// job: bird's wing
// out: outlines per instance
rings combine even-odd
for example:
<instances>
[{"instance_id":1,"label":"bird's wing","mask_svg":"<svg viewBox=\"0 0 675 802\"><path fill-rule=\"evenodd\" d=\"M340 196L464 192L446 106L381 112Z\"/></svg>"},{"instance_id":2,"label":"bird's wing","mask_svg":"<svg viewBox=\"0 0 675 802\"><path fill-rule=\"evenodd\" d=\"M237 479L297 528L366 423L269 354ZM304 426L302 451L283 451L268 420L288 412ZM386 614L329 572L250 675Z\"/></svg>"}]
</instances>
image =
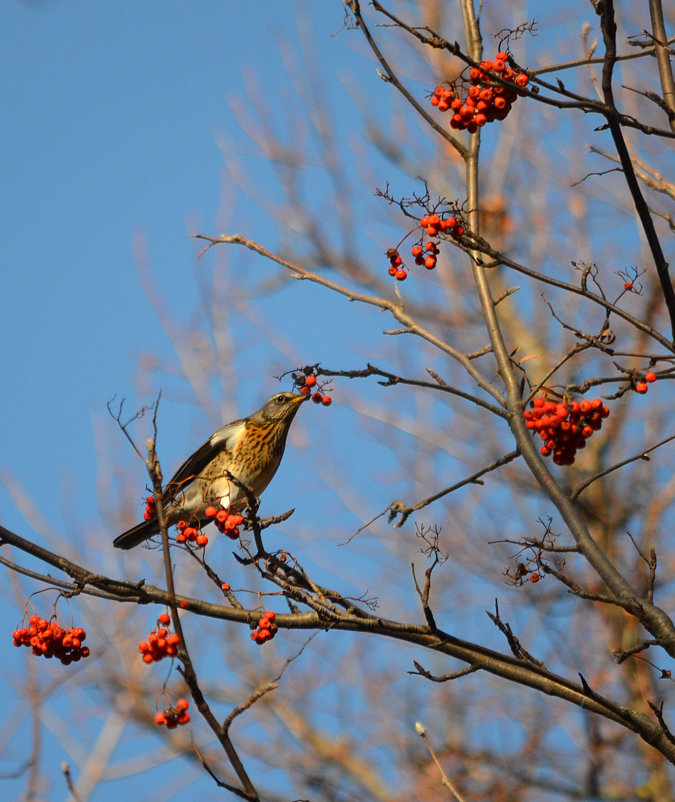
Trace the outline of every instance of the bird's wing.
<instances>
[{"instance_id":1,"label":"bird's wing","mask_svg":"<svg viewBox=\"0 0 675 802\"><path fill-rule=\"evenodd\" d=\"M238 420L224 426L216 432L193 453L177 470L167 486L166 493L169 499L173 498L201 474L212 460L223 451L229 451L233 449L243 432L245 425L244 420Z\"/></svg>"}]
</instances>

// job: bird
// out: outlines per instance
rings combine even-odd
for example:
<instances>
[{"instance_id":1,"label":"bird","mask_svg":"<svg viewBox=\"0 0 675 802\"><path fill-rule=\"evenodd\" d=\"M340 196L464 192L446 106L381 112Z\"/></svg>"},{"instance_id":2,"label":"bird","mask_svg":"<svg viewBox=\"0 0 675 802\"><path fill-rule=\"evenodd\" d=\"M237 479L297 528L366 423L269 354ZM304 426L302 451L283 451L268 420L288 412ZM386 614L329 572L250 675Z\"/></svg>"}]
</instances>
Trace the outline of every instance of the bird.
<instances>
[{"instance_id":1,"label":"bird","mask_svg":"<svg viewBox=\"0 0 675 802\"><path fill-rule=\"evenodd\" d=\"M308 400L309 395L284 392L271 396L256 412L245 418L236 420L221 427L180 466L164 489L164 509L169 527L181 520L189 520L192 526L212 520L203 514L207 506L214 505L235 513L245 508L250 494L259 497L273 478L280 464L291 424L302 402ZM160 532L157 516L153 516L119 535L113 542L114 547L127 550L135 547ZM231 481L228 474L238 481Z\"/></svg>"}]
</instances>

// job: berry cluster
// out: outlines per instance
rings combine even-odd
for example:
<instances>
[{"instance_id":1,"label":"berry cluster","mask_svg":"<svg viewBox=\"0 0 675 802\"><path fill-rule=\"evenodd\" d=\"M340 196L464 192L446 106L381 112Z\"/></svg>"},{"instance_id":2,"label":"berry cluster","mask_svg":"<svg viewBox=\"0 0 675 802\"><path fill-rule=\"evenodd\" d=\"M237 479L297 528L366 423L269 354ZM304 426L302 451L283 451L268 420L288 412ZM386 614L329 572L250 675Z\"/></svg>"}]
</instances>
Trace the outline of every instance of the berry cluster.
<instances>
[{"instance_id":1,"label":"berry cluster","mask_svg":"<svg viewBox=\"0 0 675 802\"><path fill-rule=\"evenodd\" d=\"M610 412L600 398L567 403L550 401L543 397L535 397L532 402L532 408L525 410L523 414L526 421L526 427L535 430L545 442L540 451L543 456L553 455L553 461L558 465L572 465L577 450L584 448L587 440L595 431L599 431L602 425L602 420L608 416Z\"/></svg>"},{"instance_id":2,"label":"berry cluster","mask_svg":"<svg viewBox=\"0 0 675 802\"><path fill-rule=\"evenodd\" d=\"M307 375L299 374L294 376L295 385L299 388L299 393L303 395L311 395L312 401L316 404L321 404L324 406L330 406L332 402L332 398L328 395L323 394L319 389L316 376L312 374Z\"/></svg>"},{"instance_id":3,"label":"berry cluster","mask_svg":"<svg viewBox=\"0 0 675 802\"><path fill-rule=\"evenodd\" d=\"M499 82L499 79L525 89L530 79L525 73L515 70L507 66L508 54L500 50L493 61L487 60L480 62L479 68L472 67L469 72L469 87L463 100L456 87L437 86L430 98L430 103L443 112L449 111L453 112L449 126L455 129L465 129L472 133L487 123L505 119L519 94L514 89Z\"/></svg>"},{"instance_id":4,"label":"berry cluster","mask_svg":"<svg viewBox=\"0 0 675 802\"><path fill-rule=\"evenodd\" d=\"M29 617L29 627L22 627L16 630L12 634L14 645L18 647L22 646L31 647L34 655L48 658L57 657L63 665L68 665L72 662L76 662L90 654L89 648L81 645L87 636L84 629L80 627L69 628L65 629L60 627L57 620L48 621L36 615Z\"/></svg>"},{"instance_id":5,"label":"berry cluster","mask_svg":"<svg viewBox=\"0 0 675 802\"><path fill-rule=\"evenodd\" d=\"M278 629L278 628L275 622L276 614L272 611L267 611L260 618L257 629L253 630L250 636L252 640L260 645L272 639L275 635Z\"/></svg>"},{"instance_id":6,"label":"berry cluster","mask_svg":"<svg viewBox=\"0 0 675 802\"><path fill-rule=\"evenodd\" d=\"M387 251L387 256L389 259L390 264L388 269L389 275L400 281L406 280L408 274L403 263L403 260L397 249L392 248Z\"/></svg>"},{"instance_id":7,"label":"berry cluster","mask_svg":"<svg viewBox=\"0 0 675 802\"><path fill-rule=\"evenodd\" d=\"M238 527L244 520L243 516L239 514L230 514L228 510L220 509L212 505L208 505L204 511L205 517L214 518L214 522L217 529L231 539L238 539L239 535Z\"/></svg>"},{"instance_id":8,"label":"berry cluster","mask_svg":"<svg viewBox=\"0 0 675 802\"><path fill-rule=\"evenodd\" d=\"M464 224L462 220L453 215L449 215L441 218L438 214L424 215L420 221L420 225L425 231L428 237L437 237L441 233L446 233L458 240L465 232Z\"/></svg>"},{"instance_id":9,"label":"berry cluster","mask_svg":"<svg viewBox=\"0 0 675 802\"><path fill-rule=\"evenodd\" d=\"M175 525L178 532L176 536L176 541L179 543L195 543L198 547L203 547L207 545L209 541L208 537L204 534L203 534L199 528L192 526L185 520L181 520Z\"/></svg>"},{"instance_id":10,"label":"berry cluster","mask_svg":"<svg viewBox=\"0 0 675 802\"><path fill-rule=\"evenodd\" d=\"M543 577L538 567L533 571L533 563L530 559L527 564L520 562L517 563L515 572L512 574L508 568L503 572L508 579L516 586L521 586L525 580L529 580L532 583L538 583Z\"/></svg>"},{"instance_id":11,"label":"berry cluster","mask_svg":"<svg viewBox=\"0 0 675 802\"><path fill-rule=\"evenodd\" d=\"M170 624L170 616L166 613L162 613L158 618L158 627L147 636L147 640L139 642L138 651L142 656L143 661L148 664L161 661L165 656L174 657L177 653L177 646L180 640L178 635L174 633L169 633L165 625Z\"/></svg>"},{"instance_id":12,"label":"berry cluster","mask_svg":"<svg viewBox=\"0 0 675 802\"><path fill-rule=\"evenodd\" d=\"M423 266L430 271L436 267L439 250L437 243L430 240L424 241L425 236L435 238L443 234L459 239L464 235L466 231L463 220L457 216L449 213L443 217L435 213L429 215L425 215L421 218L419 226L422 230L422 235L416 244L412 246L411 253L416 265ZM389 275L400 281L406 280L408 273L397 248L391 248L386 253L390 263L388 271Z\"/></svg>"},{"instance_id":13,"label":"berry cluster","mask_svg":"<svg viewBox=\"0 0 675 802\"><path fill-rule=\"evenodd\" d=\"M648 389L648 383L653 383L657 378L655 371L649 370L644 375L644 380L636 381L634 386L637 393L642 394L647 393Z\"/></svg>"},{"instance_id":14,"label":"berry cluster","mask_svg":"<svg viewBox=\"0 0 675 802\"><path fill-rule=\"evenodd\" d=\"M150 496L146 498L145 503L144 520L153 520L156 516L156 508L154 496Z\"/></svg>"},{"instance_id":15,"label":"berry cluster","mask_svg":"<svg viewBox=\"0 0 675 802\"><path fill-rule=\"evenodd\" d=\"M177 700L175 706L169 707L162 711L156 713L155 718L156 725L165 726L169 729L173 729L180 725L184 725L190 721L190 716L187 712L189 705L187 701L181 698Z\"/></svg>"}]
</instances>

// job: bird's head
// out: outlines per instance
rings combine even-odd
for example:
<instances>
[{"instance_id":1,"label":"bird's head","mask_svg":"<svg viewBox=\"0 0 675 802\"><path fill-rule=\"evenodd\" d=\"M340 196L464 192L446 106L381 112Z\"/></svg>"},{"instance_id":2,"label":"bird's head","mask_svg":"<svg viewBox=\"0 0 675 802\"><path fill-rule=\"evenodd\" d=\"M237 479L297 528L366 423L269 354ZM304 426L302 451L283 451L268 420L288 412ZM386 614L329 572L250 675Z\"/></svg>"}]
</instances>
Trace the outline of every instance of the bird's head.
<instances>
[{"instance_id":1,"label":"bird's head","mask_svg":"<svg viewBox=\"0 0 675 802\"><path fill-rule=\"evenodd\" d=\"M267 421L284 421L290 424L298 409L301 403L309 399L309 395L300 395L289 392L284 392L276 394L268 399L257 413L252 417Z\"/></svg>"}]
</instances>

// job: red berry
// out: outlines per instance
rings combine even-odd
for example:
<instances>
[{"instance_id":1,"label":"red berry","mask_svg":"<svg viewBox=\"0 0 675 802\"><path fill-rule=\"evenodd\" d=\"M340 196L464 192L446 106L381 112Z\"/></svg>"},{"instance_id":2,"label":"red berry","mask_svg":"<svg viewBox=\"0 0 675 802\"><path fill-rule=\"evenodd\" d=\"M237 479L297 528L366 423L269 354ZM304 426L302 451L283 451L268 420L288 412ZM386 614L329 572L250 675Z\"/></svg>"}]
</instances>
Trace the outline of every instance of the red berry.
<instances>
[{"instance_id":1,"label":"red berry","mask_svg":"<svg viewBox=\"0 0 675 802\"><path fill-rule=\"evenodd\" d=\"M529 84L529 79L527 75L523 73L519 73L515 78L515 84L521 88L525 87Z\"/></svg>"},{"instance_id":2,"label":"red berry","mask_svg":"<svg viewBox=\"0 0 675 802\"><path fill-rule=\"evenodd\" d=\"M537 583L540 579L540 577L538 573L532 573L529 578L532 583Z\"/></svg>"},{"instance_id":3,"label":"red berry","mask_svg":"<svg viewBox=\"0 0 675 802\"><path fill-rule=\"evenodd\" d=\"M324 395L321 400L322 405L326 406L330 406L332 402L332 400L330 396Z\"/></svg>"},{"instance_id":4,"label":"red berry","mask_svg":"<svg viewBox=\"0 0 675 802\"><path fill-rule=\"evenodd\" d=\"M633 286L632 282L627 281L624 285L624 289L628 291L632 290Z\"/></svg>"},{"instance_id":5,"label":"red berry","mask_svg":"<svg viewBox=\"0 0 675 802\"><path fill-rule=\"evenodd\" d=\"M203 514L207 517L216 517L218 511L216 507L213 505L208 505L205 509Z\"/></svg>"},{"instance_id":6,"label":"red berry","mask_svg":"<svg viewBox=\"0 0 675 802\"><path fill-rule=\"evenodd\" d=\"M437 260L435 256L431 255L430 255L425 258L424 262L424 266L428 269L432 269L436 266Z\"/></svg>"},{"instance_id":7,"label":"red berry","mask_svg":"<svg viewBox=\"0 0 675 802\"><path fill-rule=\"evenodd\" d=\"M319 392L315 392L312 396L312 401L316 404L321 403L323 395Z\"/></svg>"},{"instance_id":8,"label":"red berry","mask_svg":"<svg viewBox=\"0 0 675 802\"><path fill-rule=\"evenodd\" d=\"M636 382L635 387L636 392L640 393L641 394L645 394L648 390L648 385L644 382L639 381L641 382Z\"/></svg>"},{"instance_id":9,"label":"red berry","mask_svg":"<svg viewBox=\"0 0 675 802\"><path fill-rule=\"evenodd\" d=\"M310 375L305 377L305 386L311 387L315 385L317 381L316 376L312 375Z\"/></svg>"},{"instance_id":10,"label":"red berry","mask_svg":"<svg viewBox=\"0 0 675 802\"><path fill-rule=\"evenodd\" d=\"M171 619L168 613L164 612L158 617L158 622L165 625L169 624Z\"/></svg>"},{"instance_id":11,"label":"red berry","mask_svg":"<svg viewBox=\"0 0 675 802\"><path fill-rule=\"evenodd\" d=\"M416 245L411 248L411 253L413 257L417 257L423 253L423 249L421 245Z\"/></svg>"},{"instance_id":12,"label":"red berry","mask_svg":"<svg viewBox=\"0 0 675 802\"><path fill-rule=\"evenodd\" d=\"M397 269L394 274L395 279L399 281L404 281L407 277L407 272L403 269ZM307 388L308 394L309 392L309 388Z\"/></svg>"},{"instance_id":13,"label":"red berry","mask_svg":"<svg viewBox=\"0 0 675 802\"><path fill-rule=\"evenodd\" d=\"M655 372L650 370L645 373L645 381L651 383L655 381L657 377Z\"/></svg>"}]
</instances>

